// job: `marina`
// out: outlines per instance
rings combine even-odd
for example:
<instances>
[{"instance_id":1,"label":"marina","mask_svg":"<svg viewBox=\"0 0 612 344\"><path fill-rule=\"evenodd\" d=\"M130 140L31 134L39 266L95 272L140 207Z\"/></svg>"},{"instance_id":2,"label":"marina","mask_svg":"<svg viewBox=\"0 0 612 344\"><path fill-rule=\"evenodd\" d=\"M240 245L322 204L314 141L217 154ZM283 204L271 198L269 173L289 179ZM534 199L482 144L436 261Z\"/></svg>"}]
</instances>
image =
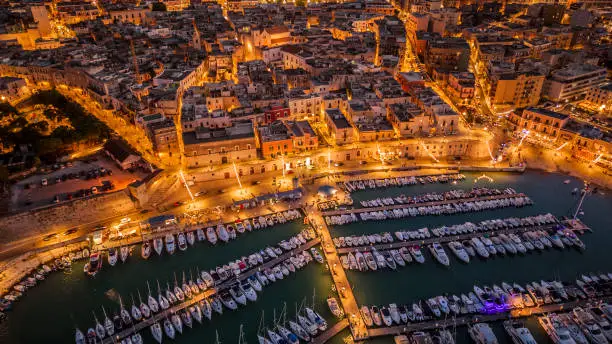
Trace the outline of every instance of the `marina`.
<instances>
[{"instance_id":1,"label":"marina","mask_svg":"<svg viewBox=\"0 0 612 344\"><path fill-rule=\"evenodd\" d=\"M123 331L103 340L102 343L113 343L129 336L167 318L171 315L177 312L195 304L216 294L223 290L227 289L233 284L247 279L258 271L272 267L284 261L298 253L303 252L321 243L319 239L313 239L307 243L283 254L263 264L256 269L252 269L245 272L236 277L220 283L213 288L200 293L189 299L183 302L164 310L148 319L146 319Z\"/></svg>"},{"instance_id":2,"label":"marina","mask_svg":"<svg viewBox=\"0 0 612 344\"><path fill-rule=\"evenodd\" d=\"M145 343L155 342L148 327L169 318L172 327L172 315L178 315L183 324L183 334L175 340L186 343L200 342L204 335L212 343L218 330L221 342L236 341L240 332L248 341L257 341L257 313L257 307L267 308L266 315L271 316L270 307L277 309L287 302L301 304L301 299L312 293L313 282L317 291L316 309L329 323L329 328L312 338L312 342L340 344L349 331L354 338L368 339L369 343L390 343L392 336L401 333L411 336L441 336L445 326L458 329L449 331L458 343L467 343L463 337L475 322L489 322L503 344L512 336L503 338L498 330L510 314L533 324L535 317L526 317L526 313L557 312L562 318L570 308L579 307L590 310L595 303L608 302L609 295L595 295L586 300L568 301L510 310L496 314L469 313L398 324L391 318L392 326L367 326L359 310L365 305L389 305L397 301L426 300L433 295L446 296L471 289L474 284L491 286L504 280L516 281L524 286L525 282L549 278L554 274L554 281L580 271L610 271L606 262L593 258L606 253L605 239L607 233L599 230L608 219L593 218L592 204L605 204L609 199L598 194L587 199L583 206L585 215L576 220L561 217L568 208L573 214L576 200L571 195L572 184L566 196L552 197L554 201L544 202L537 189L559 180L548 176L543 180L536 176L529 176L538 186L534 188L513 180L524 180L523 176L495 175L496 184L488 184L487 188L500 190L503 194L482 196L504 198L506 189L520 190L519 195L533 201L531 207L515 206L496 208L494 216L488 208L473 212L459 212L441 216L390 217L384 221L357 222L328 228L323 216L326 212L316 212L309 208L303 209L320 238L312 240L290 252L297 253L321 245L321 259L329 265L310 264L290 279L302 281L300 296L284 289L297 287L293 281L271 284L249 308L230 312L193 328L186 327L185 313L190 313L193 306L220 293L229 292L233 284L247 281L249 275L256 275L257 268L244 271L231 282L223 282L170 307L114 334L116 343L129 338L136 331L141 333ZM174 283L174 270L180 286L184 270L188 280L196 281L189 274L201 265L210 270L213 265L226 265L240 256L242 261L263 247L278 244L299 232L285 232L289 228L303 228L301 221L283 223L271 231L254 231L239 245L207 245L205 250L190 249L189 231L181 230L174 233L175 254L167 255L165 241L163 254L158 256L154 251L146 261L137 255L130 264L121 264L121 245L116 246L116 266L93 279L77 279L79 284L104 285L97 294L103 297L130 271L140 279L130 279L117 292L127 309L134 303L130 295L146 289L146 280L153 281L159 273L139 271L143 266L163 270L164 279ZM424 255L435 255L439 248L425 246L437 243L448 257L460 259L448 244L477 238L484 239L516 234L524 244L528 241L544 245L543 239L562 234L575 234L589 250L548 247L529 249L533 254L514 254L510 259L470 259L470 264L452 264L450 268L433 264L414 264L414 257L409 275L393 273L391 269L378 269L377 274L362 274L343 268L342 255L375 250L383 252L420 245ZM357 207L366 201L392 199L402 196L416 198L443 194L458 188L451 181L416 185L357 190L351 194ZM16 317L20 317L47 293L49 287L61 282L58 274L49 274L49 280L28 292L0 326L12 328ZM103 320L99 304L93 304L80 312L79 318L87 321L73 321L83 329L95 324L90 311L97 308L98 320ZM329 310L330 298L335 298L344 315L341 319L334 318L334 309ZM538 343L548 335L543 328L535 329L529 326ZM75 335L65 323L61 342L67 342ZM117 300L111 304L106 300L101 303L107 311L119 308L121 301ZM278 264L280 260L261 264L262 271ZM25 339L16 341L9 339L8 343L34 343L42 341ZM414 206L410 204L382 204L385 208ZM518 323L510 323L501 330L520 328ZM58 338L58 329L49 329L50 338ZM204 225L191 228L197 246L198 236L196 231ZM133 246L130 255L141 252L140 246ZM283 326L291 333L300 332L287 324ZM19 336L33 338L35 334L22 332ZM529 269L511 268L526 263ZM472 183L468 173L464 183ZM103 343L115 342L107 336ZM562 192L551 186L547 191ZM465 192L475 189L466 184ZM344 238L344 245L339 245L338 238ZM225 258L214 258L222 251ZM448 283L436 283L441 277ZM72 318L60 309L68 321ZM282 257L289 258L291 253L285 252ZM184 239L179 239L179 232L184 233ZM188 248L179 254L181 246ZM83 266L76 262L76 270ZM11 339L18 335L11 331ZM297 318L286 317L297 323ZM266 237L274 238L272 243ZM513 182L503 182L504 178Z\"/></svg>"}]
</instances>

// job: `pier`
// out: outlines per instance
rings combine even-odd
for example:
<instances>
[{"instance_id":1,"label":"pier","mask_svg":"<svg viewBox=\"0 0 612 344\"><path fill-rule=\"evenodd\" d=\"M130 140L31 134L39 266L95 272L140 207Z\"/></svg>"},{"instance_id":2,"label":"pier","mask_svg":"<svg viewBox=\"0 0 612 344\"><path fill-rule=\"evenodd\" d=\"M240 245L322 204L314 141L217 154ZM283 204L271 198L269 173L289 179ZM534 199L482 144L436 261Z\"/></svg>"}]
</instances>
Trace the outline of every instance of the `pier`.
<instances>
[{"instance_id":1,"label":"pier","mask_svg":"<svg viewBox=\"0 0 612 344\"><path fill-rule=\"evenodd\" d=\"M459 326L466 326L478 322L489 322L526 317L554 312L568 311L574 308L587 306L587 305L600 302L608 302L612 299L609 295L608 297L589 299L556 304L545 305L543 306L512 310L511 312L507 312L487 315L470 315L455 317L448 317L444 319L438 319L417 323L412 323L389 327L373 328L368 331L370 337L374 337L392 335L397 335L403 333L436 329L441 328Z\"/></svg>"},{"instance_id":2,"label":"pier","mask_svg":"<svg viewBox=\"0 0 612 344\"><path fill-rule=\"evenodd\" d=\"M457 235L437 237L433 236L429 238L405 241L396 241L392 243L379 244L338 248L337 251L340 254L346 254L350 252L366 251L374 249L380 250L397 249L402 247L421 246L436 243L445 243L453 241L459 241L468 240L474 237L480 237L484 235L489 235L493 234L497 235L501 234L520 233L529 231L540 230L547 231L553 229L560 224L567 225L571 230L582 231L589 229L578 220L571 220L577 222L573 223L570 223L566 221L560 221L556 224L533 226L529 226L514 228L470 233ZM575 228L572 226L574 225L578 226Z\"/></svg>"},{"instance_id":3,"label":"pier","mask_svg":"<svg viewBox=\"0 0 612 344\"><path fill-rule=\"evenodd\" d=\"M311 342L313 344L321 344L325 343L332 338L341 332L347 327L349 326L349 321L345 318L344 318L321 334L314 338Z\"/></svg>"},{"instance_id":4,"label":"pier","mask_svg":"<svg viewBox=\"0 0 612 344\"><path fill-rule=\"evenodd\" d=\"M352 291L352 289L341 263L330 233L324 220L318 211L309 215L311 222L320 235L323 252L326 258L336 290L338 291L339 298L352 333L354 340L358 341L368 337L368 329L363 319L360 314L359 307Z\"/></svg>"},{"instance_id":5,"label":"pier","mask_svg":"<svg viewBox=\"0 0 612 344\"><path fill-rule=\"evenodd\" d=\"M131 327L113 335L113 337L108 337L101 341L102 344L111 344L120 341L124 338L149 327L156 322L162 321L166 318L175 313L209 297L237 282L241 281L249 277L259 271L272 267L294 255L317 245L322 241L317 238L312 240L265 263L247 271L234 278L231 278L215 286L215 287L202 292L190 299L187 299L183 302L175 305L135 324Z\"/></svg>"},{"instance_id":6,"label":"pier","mask_svg":"<svg viewBox=\"0 0 612 344\"><path fill-rule=\"evenodd\" d=\"M453 199L438 201L415 203L410 203L398 204L376 207L359 208L327 211L322 212L322 216L329 216L349 214L357 214L365 212L371 212L388 210L410 208L414 208L430 206L435 206L451 204L459 202L468 202L485 201L523 197L528 197L522 193L517 193L515 194L507 194L495 195Z\"/></svg>"}]
</instances>

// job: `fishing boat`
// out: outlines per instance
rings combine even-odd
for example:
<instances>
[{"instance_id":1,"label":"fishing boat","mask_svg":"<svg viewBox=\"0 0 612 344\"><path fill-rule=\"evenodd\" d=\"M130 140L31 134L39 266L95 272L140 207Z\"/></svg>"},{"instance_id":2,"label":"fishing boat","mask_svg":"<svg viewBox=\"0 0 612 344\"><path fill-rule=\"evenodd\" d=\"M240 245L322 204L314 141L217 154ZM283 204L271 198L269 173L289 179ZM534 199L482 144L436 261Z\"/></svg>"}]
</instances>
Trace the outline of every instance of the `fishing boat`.
<instances>
[{"instance_id":1,"label":"fishing boat","mask_svg":"<svg viewBox=\"0 0 612 344\"><path fill-rule=\"evenodd\" d=\"M163 250L163 240L160 238L155 238L153 241L153 247L155 251L158 255L161 255Z\"/></svg>"},{"instance_id":2,"label":"fishing boat","mask_svg":"<svg viewBox=\"0 0 612 344\"><path fill-rule=\"evenodd\" d=\"M150 257L151 251L151 245L149 241L144 241L141 247L141 255L143 259L147 259Z\"/></svg>"},{"instance_id":3,"label":"fishing boat","mask_svg":"<svg viewBox=\"0 0 612 344\"><path fill-rule=\"evenodd\" d=\"M102 258L100 254L101 253L95 252L90 255L89 262L85 264L84 268L84 272L89 276L94 277L100 270L102 266Z\"/></svg>"},{"instance_id":4,"label":"fishing boat","mask_svg":"<svg viewBox=\"0 0 612 344\"><path fill-rule=\"evenodd\" d=\"M120 249L120 258L123 264L126 261L129 255L129 247L127 246L121 246Z\"/></svg>"},{"instance_id":5,"label":"fishing boat","mask_svg":"<svg viewBox=\"0 0 612 344\"><path fill-rule=\"evenodd\" d=\"M525 326L521 321L517 320L508 320L503 322L504 328L511 338L515 344L537 344L533 336L529 330Z\"/></svg>"},{"instance_id":6,"label":"fishing boat","mask_svg":"<svg viewBox=\"0 0 612 344\"><path fill-rule=\"evenodd\" d=\"M171 234L167 234L165 237L165 244L166 250L169 254L173 254L175 251L175 240L173 235Z\"/></svg>"},{"instance_id":7,"label":"fishing boat","mask_svg":"<svg viewBox=\"0 0 612 344\"><path fill-rule=\"evenodd\" d=\"M195 235L193 231L188 231L186 234L187 243L191 246L193 246L195 243Z\"/></svg>"},{"instance_id":8,"label":"fishing boat","mask_svg":"<svg viewBox=\"0 0 612 344\"><path fill-rule=\"evenodd\" d=\"M110 248L108 251L108 261L109 265L114 266L115 266L118 260L117 248Z\"/></svg>"},{"instance_id":9,"label":"fishing boat","mask_svg":"<svg viewBox=\"0 0 612 344\"><path fill-rule=\"evenodd\" d=\"M436 242L428 246L430 250L430 251L439 263L445 266L449 266L450 265L450 261L443 248L441 244L440 244Z\"/></svg>"},{"instance_id":10,"label":"fishing boat","mask_svg":"<svg viewBox=\"0 0 612 344\"><path fill-rule=\"evenodd\" d=\"M161 325L157 322L154 322L150 327L151 332L152 336L157 342L161 344L161 343L163 339L163 334Z\"/></svg>"},{"instance_id":11,"label":"fishing boat","mask_svg":"<svg viewBox=\"0 0 612 344\"><path fill-rule=\"evenodd\" d=\"M497 344L498 342L497 338L488 324L484 323L477 323L469 327L468 332L473 341L478 344Z\"/></svg>"},{"instance_id":12,"label":"fishing boat","mask_svg":"<svg viewBox=\"0 0 612 344\"><path fill-rule=\"evenodd\" d=\"M177 236L178 247L180 251L185 251L187 248L187 243L184 232L183 234L181 231Z\"/></svg>"}]
</instances>

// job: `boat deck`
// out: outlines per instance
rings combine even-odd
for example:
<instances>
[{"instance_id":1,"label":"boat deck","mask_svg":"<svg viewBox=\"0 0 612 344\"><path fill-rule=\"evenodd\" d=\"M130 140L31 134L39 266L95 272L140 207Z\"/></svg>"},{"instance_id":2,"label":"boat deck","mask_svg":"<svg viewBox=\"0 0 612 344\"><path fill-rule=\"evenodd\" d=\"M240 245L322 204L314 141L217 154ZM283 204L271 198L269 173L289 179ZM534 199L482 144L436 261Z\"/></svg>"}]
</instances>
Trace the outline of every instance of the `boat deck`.
<instances>
[{"instance_id":1,"label":"boat deck","mask_svg":"<svg viewBox=\"0 0 612 344\"><path fill-rule=\"evenodd\" d=\"M345 318L340 321L329 328L324 332L313 339L310 343L315 344L321 344L325 343L332 338L341 332L347 327L349 326L349 320Z\"/></svg>"},{"instance_id":2,"label":"boat deck","mask_svg":"<svg viewBox=\"0 0 612 344\"><path fill-rule=\"evenodd\" d=\"M396 209L413 208L451 204L459 202L468 202L483 201L503 199L522 197L526 197L526 195L522 193L518 193L514 194L507 194L484 196L447 200L408 204L398 204L376 207L371 207L326 211L322 212L322 216L328 216L350 214L357 214L367 212L390 210Z\"/></svg>"},{"instance_id":3,"label":"boat deck","mask_svg":"<svg viewBox=\"0 0 612 344\"><path fill-rule=\"evenodd\" d=\"M174 313L186 308L227 288L238 281L244 280L252 275L257 271L274 266L292 256L296 253L301 252L317 245L320 243L320 239L316 238L290 251L284 253L278 257L245 272L239 276L225 281L219 284L214 288L202 292L190 299L185 300L183 303L178 304L158 313L153 316L134 325L134 326L116 334L112 337L105 338L101 343L104 344L111 344L120 341L124 338L144 329L156 322L160 322Z\"/></svg>"},{"instance_id":4,"label":"boat deck","mask_svg":"<svg viewBox=\"0 0 612 344\"><path fill-rule=\"evenodd\" d=\"M453 241L459 241L468 240L474 237L480 237L484 235L518 233L537 230L548 230L553 229L559 224L549 224L551 225L530 226L499 230L463 234L450 236L437 237L433 236L429 238L405 241L396 241L392 243L348 247L338 248L337 250L339 254L346 254L350 252L367 251L374 249L381 250L397 249L402 247L421 246L436 242L439 243L445 243Z\"/></svg>"},{"instance_id":5,"label":"boat deck","mask_svg":"<svg viewBox=\"0 0 612 344\"><path fill-rule=\"evenodd\" d=\"M470 315L455 317L449 317L445 319L436 319L424 322L400 325L391 327L377 328L372 328L367 331L371 337L395 335L417 331L431 330L433 329L458 326L466 326L478 322L488 322L525 317L553 312L568 311L574 308L579 307L598 302L608 302L612 299L609 295L608 297L589 299L541 306L514 310L509 313L506 312L502 313L486 315Z\"/></svg>"},{"instance_id":6,"label":"boat deck","mask_svg":"<svg viewBox=\"0 0 612 344\"><path fill-rule=\"evenodd\" d=\"M310 214L310 223L312 223L320 235L322 245L322 249L329 267L335 287L339 294L339 298L349 323L350 328L354 339L359 340L367 338L368 334L367 326L360 315L358 305L353 293L352 289L341 263L337 252L333 243L331 235L320 213L314 212Z\"/></svg>"}]
</instances>

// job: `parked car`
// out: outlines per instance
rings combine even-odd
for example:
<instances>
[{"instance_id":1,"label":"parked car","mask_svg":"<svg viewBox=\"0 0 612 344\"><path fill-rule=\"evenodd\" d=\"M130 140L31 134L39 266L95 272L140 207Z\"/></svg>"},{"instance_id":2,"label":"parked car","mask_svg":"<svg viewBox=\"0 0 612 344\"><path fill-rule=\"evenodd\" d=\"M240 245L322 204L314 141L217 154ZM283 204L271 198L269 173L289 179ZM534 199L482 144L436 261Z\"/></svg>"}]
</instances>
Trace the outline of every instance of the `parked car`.
<instances>
[{"instance_id":1,"label":"parked car","mask_svg":"<svg viewBox=\"0 0 612 344\"><path fill-rule=\"evenodd\" d=\"M41 185L43 186L47 186L48 184L48 180L45 178L44 177L41 181Z\"/></svg>"}]
</instances>

